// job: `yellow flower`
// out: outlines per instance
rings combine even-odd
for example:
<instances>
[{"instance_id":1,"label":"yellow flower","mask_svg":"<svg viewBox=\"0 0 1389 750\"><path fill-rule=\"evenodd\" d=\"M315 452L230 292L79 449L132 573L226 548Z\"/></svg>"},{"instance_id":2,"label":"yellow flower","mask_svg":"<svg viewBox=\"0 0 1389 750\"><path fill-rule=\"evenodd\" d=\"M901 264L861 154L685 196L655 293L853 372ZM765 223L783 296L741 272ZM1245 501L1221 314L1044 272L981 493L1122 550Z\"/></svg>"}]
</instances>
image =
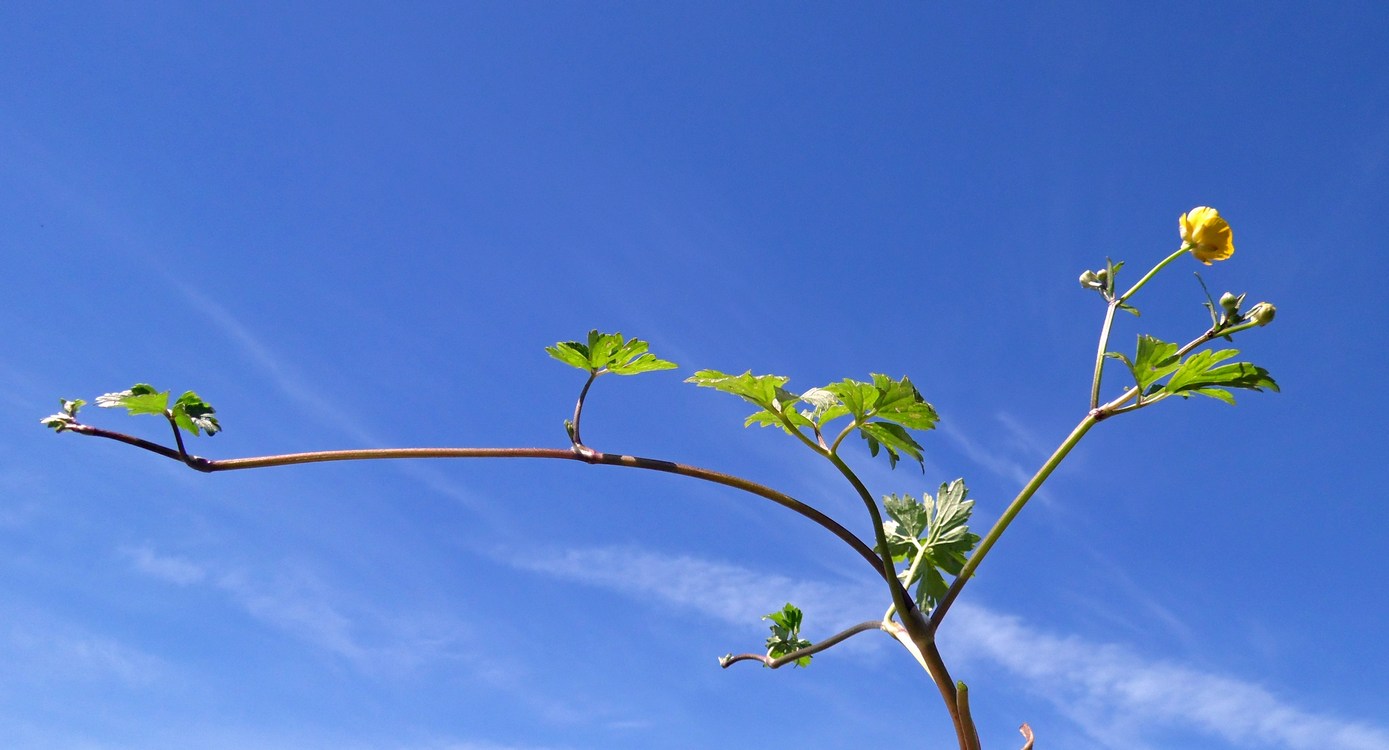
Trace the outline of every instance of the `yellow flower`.
<instances>
[{"instance_id":1,"label":"yellow flower","mask_svg":"<svg viewBox=\"0 0 1389 750\"><path fill-rule=\"evenodd\" d=\"M1231 228L1224 218L1220 216L1216 209L1200 205L1179 218L1180 233L1183 241L1194 257L1207 265L1211 265L1211 260L1226 260L1234 254L1234 248Z\"/></svg>"}]
</instances>

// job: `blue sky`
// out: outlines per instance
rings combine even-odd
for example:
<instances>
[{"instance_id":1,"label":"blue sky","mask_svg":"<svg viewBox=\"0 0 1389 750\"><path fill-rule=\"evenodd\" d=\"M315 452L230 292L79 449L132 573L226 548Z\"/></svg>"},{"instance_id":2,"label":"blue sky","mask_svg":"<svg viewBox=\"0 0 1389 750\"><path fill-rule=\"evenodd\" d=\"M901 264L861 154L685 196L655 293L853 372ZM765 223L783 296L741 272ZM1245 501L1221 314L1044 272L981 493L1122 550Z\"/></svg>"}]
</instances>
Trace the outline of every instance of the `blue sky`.
<instances>
[{"instance_id":1,"label":"blue sky","mask_svg":"<svg viewBox=\"0 0 1389 750\"><path fill-rule=\"evenodd\" d=\"M1284 393L1162 404L1094 429L991 555L940 633L954 675L969 682L986 747L1013 747L1026 720L1048 748L1389 748L1384 435L1385 319L1381 275L1389 229L1389 15L1380 4L1020 4L518 3L483 4L26 4L0 8L0 307L7 322L0 384L0 738L11 748L374 748L428 750L874 746L908 730L931 748L951 741L935 688L891 640L869 633L818 657L809 670L718 669L715 656L759 647L765 612L796 601L811 639L882 613L887 603L858 557L817 528L758 499L681 478L563 462L444 461L321 465L202 476L146 452L41 428L59 397L88 398L138 382L198 392L218 407L225 432L192 448L209 457L400 445L557 447L581 377L541 351L596 327L642 337L682 371L597 382L583 424L593 447L702 464L780 487L870 534L858 503L829 467L778 433L742 429L743 403L680 381L697 368L788 374L795 389L875 372L911 376L943 417L926 444L926 473L851 456L875 492L923 492L963 475L985 528L1084 412L1102 304L1074 281L1108 255L1144 269L1177 247L1176 216L1196 205L1216 205L1234 226L1237 255L1208 269L1183 259L1136 298L1144 318L1118 320L1113 347L1127 350L1139 332L1181 340L1205 328L1196 280L1278 304L1279 319L1236 345L1280 380ZM93 409L86 421L163 440L160 424Z\"/></svg>"}]
</instances>

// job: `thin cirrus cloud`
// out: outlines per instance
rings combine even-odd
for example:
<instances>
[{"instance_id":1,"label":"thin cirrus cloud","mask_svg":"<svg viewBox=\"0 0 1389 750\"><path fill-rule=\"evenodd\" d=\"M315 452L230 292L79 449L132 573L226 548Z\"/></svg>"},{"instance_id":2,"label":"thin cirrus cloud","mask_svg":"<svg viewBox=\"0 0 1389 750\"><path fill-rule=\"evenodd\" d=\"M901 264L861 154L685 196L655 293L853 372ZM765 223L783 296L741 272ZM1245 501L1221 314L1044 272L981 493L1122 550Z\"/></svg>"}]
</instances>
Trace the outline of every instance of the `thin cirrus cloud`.
<instances>
[{"instance_id":1,"label":"thin cirrus cloud","mask_svg":"<svg viewBox=\"0 0 1389 750\"><path fill-rule=\"evenodd\" d=\"M443 660L463 659L461 626L433 616L392 613L336 591L307 569L278 570L269 576L242 569L223 568L157 552L147 546L120 550L137 572L179 586L209 585L223 592L252 618L345 659L366 672L407 670Z\"/></svg>"},{"instance_id":2,"label":"thin cirrus cloud","mask_svg":"<svg viewBox=\"0 0 1389 750\"><path fill-rule=\"evenodd\" d=\"M1389 747L1389 728L1299 709L1258 683L1142 656L1127 647L1042 632L1017 617L966 603L955 606L952 615L953 642L964 648L960 656L995 664L1070 717L1081 731L1107 744L1122 741L1132 747L1143 747L1146 737L1169 732L1197 732L1232 744L1300 750L1384 750ZM799 581L722 562L686 556L665 556L631 548L602 547L570 550L533 558L546 560L528 570L681 606L728 623L746 626L789 599L840 627L872 616L883 608L869 590L849 585Z\"/></svg>"}]
</instances>

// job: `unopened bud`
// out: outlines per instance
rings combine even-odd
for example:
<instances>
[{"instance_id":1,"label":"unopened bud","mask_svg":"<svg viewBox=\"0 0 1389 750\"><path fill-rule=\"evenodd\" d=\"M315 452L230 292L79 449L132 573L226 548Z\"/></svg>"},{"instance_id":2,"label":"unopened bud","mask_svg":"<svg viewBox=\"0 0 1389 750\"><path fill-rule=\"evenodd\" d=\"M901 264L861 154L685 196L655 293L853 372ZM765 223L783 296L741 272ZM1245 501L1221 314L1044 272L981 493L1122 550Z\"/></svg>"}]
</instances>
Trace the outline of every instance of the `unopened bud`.
<instances>
[{"instance_id":1,"label":"unopened bud","mask_svg":"<svg viewBox=\"0 0 1389 750\"><path fill-rule=\"evenodd\" d=\"M1276 307L1270 303L1264 302L1259 302L1247 312L1246 318L1257 325L1262 327L1273 321L1276 314Z\"/></svg>"},{"instance_id":2,"label":"unopened bud","mask_svg":"<svg viewBox=\"0 0 1389 750\"><path fill-rule=\"evenodd\" d=\"M1230 292L1226 292L1219 298L1219 303L1222 308L1232 315L1237 312L1242 301L1244 295L1237 296Z\"/></svg>"},{"instance_id":3,"label":"unopened bud","mask_svg":"<svg viewBox=\"0 0 1389 750\"><path fill-rule=\"evenodd\" d=\"M1095 272L1087 270L1088 271L1083 272L1079 278L1079 282L1082 287L1089 288L1095 288L1100 286L1099 280Z\"/></svg>"}]
</instances>

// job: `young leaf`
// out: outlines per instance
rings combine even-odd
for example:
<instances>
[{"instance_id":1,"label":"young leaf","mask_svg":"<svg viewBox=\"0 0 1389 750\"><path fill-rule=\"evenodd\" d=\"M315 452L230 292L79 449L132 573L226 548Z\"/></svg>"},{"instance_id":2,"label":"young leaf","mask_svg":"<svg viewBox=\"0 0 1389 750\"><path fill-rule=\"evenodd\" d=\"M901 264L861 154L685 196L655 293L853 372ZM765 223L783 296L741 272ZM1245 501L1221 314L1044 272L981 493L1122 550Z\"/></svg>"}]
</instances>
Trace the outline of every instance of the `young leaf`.
<instances>
[{"instance_id":1,"label":"young leaf","mask_svg":"<svg viewBox=\"0 0 1389 750\"><path fill-rule=\"evenodd\" d=\"M677 368L675 363L660 359L649 353L647 342L637 339L624 339L621 333L606 334L591 329L585 342L560 342L545 350L550 356L573 367L595 374L611 373L621 375L633 375L646 372Z\"/></svg>"},{"instance_id":2,"label":"young leaf","mask_svg":"<svg viewBox=\"0 0 1389 750\"><path fill-rule=\"evenodd\" d=\"M220 425L214 415L215 409L191 390L183 394L175 403L171 410L175 423L181 428L198 436L204 430L209 437L221 431Z\"/></svg>"},{"instance_id":3,"label":"young leaf","mask_svg":"<svg viewBox=\"0 0 1389 750\"><path fill-rule=\"evenodd\" d=\"M97 397L95 402L98 407L107 408L125 407L130 415L147 414L165 414L168 407L169 391L160 392L148 384L139 383L124 391L104 394Z\"/></svg>"},{"instance_id":4,"label":"young leaf","mask_svg":"<svg viewBox=\"0 0 1389 750\"><path fill-rule=\"evenodd\" d=\"M800 629L803 615L801 610L788 602L782 610L765 615L762 619L772 621L770 628L772 635L766 640L767 654L770 658L776 659L811 645L810 641L800 638ZM804 656L794 661L794 666L807 667L813 657Z\"/></svg>"},{"instance_id":5,"label":"young leaf","mask_svg":"<svg viewBox=\"0 0 1389 750\"><path fill-rule=\"evenodd\" d=\"M70 400L60 399L60 412L41 419L41 424L53 429L57 432L61 432L77 424L76 415L80 409L86 402L81 399Z\"/></svg>"}]
</instances>

